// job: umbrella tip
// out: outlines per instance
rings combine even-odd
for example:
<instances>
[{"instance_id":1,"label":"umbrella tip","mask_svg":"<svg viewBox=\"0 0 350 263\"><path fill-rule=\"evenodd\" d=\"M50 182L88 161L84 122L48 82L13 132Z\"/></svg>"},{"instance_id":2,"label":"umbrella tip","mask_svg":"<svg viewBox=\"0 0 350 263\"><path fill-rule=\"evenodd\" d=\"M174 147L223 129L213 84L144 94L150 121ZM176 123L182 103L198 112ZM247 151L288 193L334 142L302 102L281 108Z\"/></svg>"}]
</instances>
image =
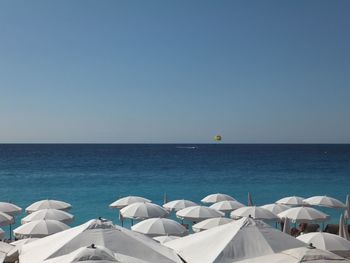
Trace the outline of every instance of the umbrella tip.
<instances>
[{"instance_id":1,"label":"umbrella tip","mask_svg":"<svg viewBox=\"0 0 350 263\"><path fill-rule=\"evenodd\" d=\"M91 244L88 248L91 248L96 249L96 248L95 244Z\"/></svg>"},{"instance_id":2,"label":"umbrella tip","mask_svg":"<svg viewBox=\"0 0 350 263\"><path fill-rule=\"evenodd\" d=\"M314 244L310 243L308 245L309 250L310 249L315 249L316 247L312 245Z\"/></svg>"}]
</instances>

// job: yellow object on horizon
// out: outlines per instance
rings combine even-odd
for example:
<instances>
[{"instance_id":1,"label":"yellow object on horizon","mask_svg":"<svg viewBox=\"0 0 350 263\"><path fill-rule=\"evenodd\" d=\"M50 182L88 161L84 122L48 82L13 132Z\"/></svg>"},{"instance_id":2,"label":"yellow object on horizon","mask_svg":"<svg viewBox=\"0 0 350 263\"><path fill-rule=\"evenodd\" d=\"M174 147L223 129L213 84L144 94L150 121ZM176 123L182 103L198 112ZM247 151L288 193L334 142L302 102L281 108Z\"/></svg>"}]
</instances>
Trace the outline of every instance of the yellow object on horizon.
<instances>
[{"instance_id":1,"label":"yellow object on horizon","mask_svg":"<svg viewBox=\"0 0 350 263\"><path fill-rule=\"evenodd\" d=\"M221 141L222 140L222 136L220 135L216 135L215 137L214 135L214 140L217 141Z\"/></svg>"}]
</instances>

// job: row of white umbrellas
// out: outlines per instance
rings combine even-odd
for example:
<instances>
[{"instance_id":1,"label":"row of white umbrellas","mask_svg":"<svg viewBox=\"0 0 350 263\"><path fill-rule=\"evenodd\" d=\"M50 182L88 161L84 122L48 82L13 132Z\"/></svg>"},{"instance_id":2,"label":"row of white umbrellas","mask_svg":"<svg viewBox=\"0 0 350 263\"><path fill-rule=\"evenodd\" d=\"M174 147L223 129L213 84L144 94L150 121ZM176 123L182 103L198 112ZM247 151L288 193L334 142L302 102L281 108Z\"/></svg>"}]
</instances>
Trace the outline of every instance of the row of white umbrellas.
<instances>
[{"instance_id":1,"label":"row of white umbrellas","mask_svg":"<svg viewBox=\"0 0 350 263\"><path fill-rule=\"evenodd\" d=\"M172 250L173 248L186 262L246 262L301 262L311 260L311 256L334 263L346 260L331 253L314 249L307 248L305 242L312 241L314 246L318 248L324 247L330 250L350 250L350 242L330 234L314 233L310 238L302 242L271 227L262 222L247 217L206 231L181 238L170 236L163 236L160 240L169 239L164 244L171 249L166 249L156 244L146 237L122 228L113 225L109 222L98 220L92 220L82 225L33 242L26 242L20 251L20 262L27 263L44 263L101 262L136 262L140 263L151 262L182 262ZM280 261L274 261L275 258L281 258ZM292 257L295 261L289 261ZM322 246L323 241L326 245ZM304 239L308 236L304 235Z\"/></svg>"},{"instance_id":2,"label":"row of white umbrellas","mask_svg":"<svg viewBox=\"0 0 350 263\"><path fill-rule=\"evenodd\" d=\"M164 244L168 249L156 244L149 238L100 220L92 220L82 225L53 235L24 245L20 252L20 263L43 263L102 262L136 262L140 263L175 262L183 262L176 255L173 250L187 262L199 262L203 263L210 262L239 262L243 263L260 262L285 262L289 263L306 262L317 258L321 262L349 262L335 254L312 247L308 248L304 242L310 243L311 240L316 248L326 247L330 250L350 250L350 242L331 234L315 233L309 239L301 241L283 233L260 221L249 218L243 218L209 230L184 237L165 236L154 239L164 240L169 239ZM322 242L328 244L322 247Z\"/></svg>"},{"instance_id":3,"label":"row of white umbrellas","mask_svg":"<svg viewBox=\"0 0 350 263\"><path fill-rule=\"evenodd\" d=\"M180 218L188 219L199 223L193 227L199 231L211 228L210 223L213 226L235 223L235 222L228 218L224 218L224 212L228 212L232 211L237 213L239 209L243 210L252 209L248 215L241 215L238 217L260 217L251 211L255 210L258 211L257 207L249 206L250 207L245 207L233 199L227 200L220 200L213 205L220 203L222 210L220 211L212 207L200 206L193 202L184 200L171 201L174 202L167 207L165 203L163 207L150 203L150 200L140 202L140 198L136 202L120 204L119 209L123 210L123 217L129 218L140 219L144 220L131 228L136 232L142 233L153 237L161 243L168 244L177 240L182 242L183 238L178 238L187 234L187 230L182 225L175 221L164 218L149 218L156 214L162 214L156 217L166 217L170 211L176 211L176 215ZM261 208L272 213L277 213L278 208L283 210L283 206L269 205L269 207ZM308 207L300 207L292 208L288 207L288 210L295 209L309 210L314 208ZM62 255L61 261L48 261L51 262L69 262L64 260L66 255ZM71 259L75 255L75 251L71 251ZM122 254L119 259L124 260L126 256ZM87 246L90 244L86 244L84 248L88 251ZM71 230L67 229L62 231L66 232ZM235 208L230 211L230 206ZM284 212L279 211L278 215ZM188 210L188 213L184 213L184 211ZM46 214L50 214L48 210ZM64 220L64 216L60 219ZM43 221L51 221L49 219ZM268 209L275 210L274 212ZM30 262L37 262L35 261L27 261ZM44 212L39 212L44 214ZM115 262L119 261L111 261Z\"/></svg>"},{"instance_id":4,"label":"row of white umbrellas","mask_svg":"<svg viewBox=\"0 0 350 263\"><path fill-rule=\"evenodd\" d=\"M42 237L70 228L65 223L73 222L74 216L64 211L70 209L71 205L65 202L56 200L42 200L34 203L26 208L28 215L21 220L22 225L13 231L16 237L17 238L38 237ZM5 202L0 202L0 226L12 225L15 222L14 217L20 214L22 210L21 208L11 203ZM10 235L12 232L10 228Z\"/></svg>"},{"instance_id":5,"label":"row of white umbrellas","mask_svg":"<svg viewBox=\"0 0 350 263\"><path fill-rule=\"evenodd\" d=\"M260 207L252 206L247 207L240 203L232 197L219 193L210 195L200 200L205 203L215 203L209 207L205 206L201 206L189 200L175 200L167 203L162 206L150 203L151 200L135 196L131 196L119 199L109 206L113 208L119 208L121 217L126 218L142 220L157 217L166 217L168 212L175 211L177 217L183 220L188 220L194 222L199 222L207 219L223 217L228 212L232 211L230 217L236 219L243 217L251 217L256 219L271 220L279 221L287 218L294 222L312 222L317 221L322 222L330 218L328 215L313 208L305 206L306 202L310 205L318 205L332 207L345 207L340 202L333 198L324 196L314 197L307 199L294 196L285 198L278 200L275 204L271 204ZM293 205L299 205L304 204L302 207L290 207Z\"/></svg>"},{"instance_id":6,"label":"row of white umbrellas","mask_svg":"<svg viewBox=\"0 0 350 263\"><path fill-rule=\"evenodd\" d=\"M308 199L304 199L300 197L290 197L281 199L276 202L281 205L268 205L264 207L246 207L230 196L220 193L209 195L201 200L204 203L215 203L209 207L199 206L194 202L187 200L176 200L165 204L161 207L155 204L149 203L152 201L145 198L134 196L125 197L118 200L109 206L121 209L120 213L123 218L139 219L140 220L156 217L166 217L169 211L176 211L177 217L197 222L210 218L223 217L223 213L232 211L230 217L237 218L245 216L250 216L257 219L274 220L286 217L296 222L323 221L329 218L324 213L311 208L290 208L286 213L287 206L281 204L298 205L307 203L314 205L341 207L345 206L335 199L328 197L313 197ZM22 219L22 223L30 223L29 225L20 227L13 232L19 237L29 237L28 233L33 234L29 236L40 236L45 234L34 233L36 229L41 229L45 228L47 234L64 229L62 223L70 223L74 217L70 214L63 211L69 209L71 205L62 201L52 200L43 200L34 203L25 209L30 214ZM21 208L9 203L1 203L0 207L11 215L15 215L21 212ZM13 217L3 212L0 216L0 224L4 225L13 224ZM56 223L51 220L55 220L61 223ZM277 218L276 213L279 212Z\"/></svg>"}]
</instances>

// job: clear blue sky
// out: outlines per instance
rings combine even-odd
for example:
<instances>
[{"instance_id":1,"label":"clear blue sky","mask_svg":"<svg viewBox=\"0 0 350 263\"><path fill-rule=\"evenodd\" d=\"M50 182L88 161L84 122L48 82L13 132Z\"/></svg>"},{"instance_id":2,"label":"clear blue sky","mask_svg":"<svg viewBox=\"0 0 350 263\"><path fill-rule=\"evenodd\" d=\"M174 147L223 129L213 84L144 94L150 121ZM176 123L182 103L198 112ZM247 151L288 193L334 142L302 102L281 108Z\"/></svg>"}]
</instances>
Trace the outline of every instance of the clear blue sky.
<instances>
[{"instance_id":1,"label":"clear blue sky","mask_svg":"<svg viewBox=\"0 0 350 263\"><path fill-rule=\"evenodd\" d=\"M201 0L159 1L88 1L17 1L0 1L0 142L112 142L116 143L211 142L214 134L222 134L225 143L350 143L350 1L343 0L243 1L207 1Z\"/></svg>"}]
</instances>

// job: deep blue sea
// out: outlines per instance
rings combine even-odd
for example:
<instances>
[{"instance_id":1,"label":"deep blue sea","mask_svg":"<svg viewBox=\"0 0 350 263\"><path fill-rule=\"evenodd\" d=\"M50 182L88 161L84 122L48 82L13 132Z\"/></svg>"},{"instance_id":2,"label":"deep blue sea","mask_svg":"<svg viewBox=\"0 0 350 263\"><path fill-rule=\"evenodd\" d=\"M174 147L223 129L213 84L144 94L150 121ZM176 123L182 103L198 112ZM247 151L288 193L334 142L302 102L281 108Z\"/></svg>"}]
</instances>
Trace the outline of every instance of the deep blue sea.
<instances>
[{"instance_id":1,"label":"deep blue sea","mask_svg":"<svg viewBox=\"0 0 350 263\"><path fill-rule=\"evenodd\" d=\"M214 144L185 145L177 144L0 144L0 180L1 184L0 201L10 201L24 208L39 199L57 199L71 203L74 208L70 211L76 218L74 225L80 224L90 219L100 217L109 218L118 224L117 211L109 209L108 205L120 197L131 195L138 195L146 197L161 205L165 191L170 200L186 198L198 202L207 194L219 192L231 195L241 202L247 203L247 193L251 192L254 202L258 205L271 203L285 196L296 195L307 197L315 195L329 195L345 202L346 195L350 193L350 145L322 145ZM336 218L340 212L328 210L324 210Z\"/></svg>"}]
</instances>

